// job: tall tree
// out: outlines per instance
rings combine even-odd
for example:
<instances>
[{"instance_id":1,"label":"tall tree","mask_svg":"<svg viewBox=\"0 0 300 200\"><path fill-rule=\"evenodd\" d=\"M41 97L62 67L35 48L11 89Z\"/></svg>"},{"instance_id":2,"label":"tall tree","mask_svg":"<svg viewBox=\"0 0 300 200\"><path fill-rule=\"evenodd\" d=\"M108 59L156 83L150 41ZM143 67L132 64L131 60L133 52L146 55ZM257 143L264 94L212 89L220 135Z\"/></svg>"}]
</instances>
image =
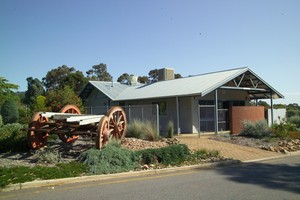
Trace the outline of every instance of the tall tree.
<instances>
[{"instance_id":1,"label":"tall tree","mask_svg":"<svg viewBox=\"0 0 300 200\"><path fill-rule=\"evenodd\" d=\"M61 85L61 88L65 86L68 86L75 91L76 94L79 94L88 81L88 80L83 74L81 71L76 71L71 73L64 78Z\"/></svg>"},{"instance_id":2,"label":"tall tree","mask_svg":"<svg viewBox=\"0 0 300 200\"><path fill-rule=\"evenodd\" d=\"M64 80L70 73L75 72L75 69L72 67L70 68L65 65L62 65L62 66L51 70L47 72L46 77L45 77L42 79L45 86L47 90L56 89L62 88Z\"/></svg>"},{"instance_id":3,"label":"tall tree","mask_svg":"<svg viewBox=\"0 0 300 200\"><path fill-rule=\"evenodd\" d=\"M106 81L112 81L112 76L107 72L107 68L106 64L100 63L100 64L92 66L92 69L88 70L86 73L89 80Z\"/></svg>"},{"instance_id":4,"label":"tall tree","mask_svg":"<svg viewBox=\"0 0 300 200\"><path fill-rule=\"evenodd\" d=\"M158 69L152 69L154 70L150 70L148 74L148 81L150 82L154 82L158 81Z\"/></svg>"},{"instance_id":5,"label":"tall tree","mask_svg":"<svg viewBox=\"0 0 300 200\"><path fill-rule=\"evenodd\" d=\"M13 90L17 90L19 87L18 85L7 82L9 81L3 77L0 77L0 107L5 101L5 100L9 98L14 92Z\"/></svg>"},{"instance_id":6,"label":"tall tree","mask_svg":"<svg viewBox=\"0 0 300 200\"><path fill-rule=\"evenodd\" d=\"M26 80L27 80L27 91L25 93L24 103L29 106L32 107L35 102L37 97L44 94L45 90L44 92L43 84L40 80L36 78L34 80L32 77L28 77Z\"/></svg>"},{"instance_id":7,"label":"tall tree","mask_svg":"<svg viewBox=\"0 0 300 200\"><path fill-rule=\"evenodd\" d=\"M182 75L180 74L174 74L174 78L177 79L182 78Z\"/></svg>"},{"instance_id":8,"label":"tall tree","mask_svg":"<svg viewBox=\"0 0 300 200\"><path fill-rule=\"evenodd\" d=\"M144 84L148 82L149 79L148 76L139 76L138 79L139 84L140 83L144 83Z\"/></svg>"},{"instance_id":9,"label":"tall tree","mask_svg":"<svg viewBox=\"0 0 300 200\"><path fill-rule=\"evenodd\" d=\"M124 73L120 76L119 77L117 80L117 82L120 82L128 80L129 76L129 74L128 73Z\"/></svg>"}]
</instances>

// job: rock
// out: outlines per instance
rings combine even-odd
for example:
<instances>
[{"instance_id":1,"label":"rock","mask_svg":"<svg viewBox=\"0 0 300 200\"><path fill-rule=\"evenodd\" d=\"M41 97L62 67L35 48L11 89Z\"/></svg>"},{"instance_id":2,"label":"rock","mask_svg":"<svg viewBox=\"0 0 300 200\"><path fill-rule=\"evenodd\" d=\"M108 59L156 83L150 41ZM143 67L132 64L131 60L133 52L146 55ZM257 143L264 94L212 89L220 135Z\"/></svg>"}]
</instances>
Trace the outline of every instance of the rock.
<instances>
[{"instance_id":1,"label":"rock","mask_svg":"<svg viewBox=\"0 0 300 200\"><path fill-rule=\"evenodd\" d=\"M274 147L272 147L272 146L267 149L270 151L275 152L276 151Z\"/></svg>"},{"instance_id":2,"label":"rock","mask_svg":"<svg viewBox=\"0 0 300 200\"><path fill-rule=\"evenodd\" d=\"M148 170L149 168L149 166L145 164L145 165L142 166L143 171L144 170Z\"/></svg>"}]
</instances>

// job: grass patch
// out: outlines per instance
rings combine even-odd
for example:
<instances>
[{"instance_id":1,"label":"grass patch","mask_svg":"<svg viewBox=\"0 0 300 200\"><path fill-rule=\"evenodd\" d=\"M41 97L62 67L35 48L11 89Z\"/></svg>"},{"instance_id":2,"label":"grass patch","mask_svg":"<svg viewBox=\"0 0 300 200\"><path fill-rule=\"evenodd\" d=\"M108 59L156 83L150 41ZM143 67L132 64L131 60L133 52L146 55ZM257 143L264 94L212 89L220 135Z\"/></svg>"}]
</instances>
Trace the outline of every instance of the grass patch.
<instances>
[{"instance_id":1,"label":"grass patch","mask_svg":"<svg viewBox=\"0 0 300 200\"><path fill-rule=\"evenodd\" d=\"M155 127L151 122L152 121L143 121L136 119L127 125L126 136L129 137L135 137L135 138L147 140L152 141L157 141L159 138L157 131Z\"/></svg>"},{"instance_id":2,"label":"grass patch","mask_svg":"<svg viewBox=\"0 0 300 200\"><path fill-rule=\"evenodd\" d=\"M19 166L7 168L5 167L0 167L0 187L4 187L10 184L21 183L27 182L35 180L41 180L56 179L61 178L76 177L85 174L87 171L87 166L84 164L77 162L73 161L69 163L62 163L58 164L54 167L50 167L38 166L33 167Z\"/></svg>"}]
</instances>

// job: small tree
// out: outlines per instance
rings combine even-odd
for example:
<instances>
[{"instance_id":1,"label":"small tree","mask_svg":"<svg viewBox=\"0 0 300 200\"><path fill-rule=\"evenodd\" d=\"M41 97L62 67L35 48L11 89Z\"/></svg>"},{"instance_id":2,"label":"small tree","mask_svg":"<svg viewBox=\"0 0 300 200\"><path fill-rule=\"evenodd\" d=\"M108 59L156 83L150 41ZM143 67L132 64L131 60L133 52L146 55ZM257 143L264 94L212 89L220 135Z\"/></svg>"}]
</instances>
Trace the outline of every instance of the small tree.
<instances>
[{"instance_id":1,"label":"small tree","mask_svg":"<svg viewBox=\"0 0 300 200\"><path fill-rule=\"evenodd\" d=\"M47 95L46 98L46 106L50 107L51 108L50 110L54 112L58 112L62 107L68 104L76 105L77 107L81 108L82 106L82 102L81 100L69 86L65 86L63 89L55 90L50 90Z\"/></svg>"},{"instance_id":2,"label":"small tree","mask_svg":"<svg viewBox=\"0 0 300 200\"><path fill-rule=\"evenodd\" d=\"M18 122L19 118L19 114L18 109L16 102L12 99L7 99L2 106L1 111L1 116L2 114L4 124L13 123L14 123Z\"/></svg>"},{"instance_id":3,"label":"small tree","mask_svg":"<svg viewBox=\"0 0 300 200\"><path fill-rule=\"evenodd\" d=\"M49 107L46 106L46 97L41 95L39 96L37 96L35 100L35 105L34 103L33 110L34 112L45 111L49 111Z\"/></svg>"}]
</instances>

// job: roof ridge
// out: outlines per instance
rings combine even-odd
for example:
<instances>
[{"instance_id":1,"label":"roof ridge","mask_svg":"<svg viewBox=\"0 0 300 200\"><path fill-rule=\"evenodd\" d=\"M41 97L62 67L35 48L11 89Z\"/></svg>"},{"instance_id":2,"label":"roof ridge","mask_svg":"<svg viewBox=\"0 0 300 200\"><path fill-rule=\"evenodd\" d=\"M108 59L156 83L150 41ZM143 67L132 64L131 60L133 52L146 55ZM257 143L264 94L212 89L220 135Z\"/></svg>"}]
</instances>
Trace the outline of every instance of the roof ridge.
<instances>
[{"instance_id":1,"label":"roof ridge","mask_svg":"<svg viewBox=\"0 0 300 200\"><path fill-rule=\"evenodd\" d=\"M182 77L185 78L192 77L205 75L217 73L225 72L237 70L246 69L251 69L248 67L240 67L238 68L234 68L225 70L221 70L212 72L202 73L203 74L190 75L186 77Z\"/></svg>"}]
</instances>

